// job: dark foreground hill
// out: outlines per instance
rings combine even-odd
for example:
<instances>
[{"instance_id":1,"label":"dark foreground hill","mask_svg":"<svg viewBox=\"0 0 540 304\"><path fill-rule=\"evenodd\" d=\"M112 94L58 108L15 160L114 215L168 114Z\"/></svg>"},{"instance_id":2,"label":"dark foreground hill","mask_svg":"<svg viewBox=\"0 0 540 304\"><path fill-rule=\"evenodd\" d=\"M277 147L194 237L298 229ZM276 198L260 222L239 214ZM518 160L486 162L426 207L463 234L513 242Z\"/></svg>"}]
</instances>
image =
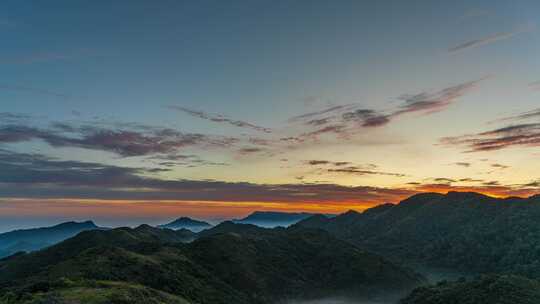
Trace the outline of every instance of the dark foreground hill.
<instances>
[{"instance_id":1,"label":"dark foreground hill","mask_svg":"<svg viewBox=\"0 0 540 304\"><path fill-rule=\"evenodd\" d=\"M514 273L536 278L540 278L540 195L526 199L518 198L498 199L475 193L465 193L451 192L446 195L431 193L415 195L396 205L388 204L369 209L362 213L351 211L333 218L318 216L301 221L298 226L324 229L337 237L394 260L479 273Z\"/></svg>"},{"instance_id":2,"label":"dark foreground hill","mask_svg":"<svg viewBox=\"0 0 540 304\"><path fill-rule=\"evenodd\" d=\"M215 233L189 243L181 243L185 236L177 231L142 226L135 229L123 228L106 231L88 231L42 251L16 256L0 261L0 294L5 295L5 303L33 303L24 301L49 297L58 303L137 303L140 302L96 302L81 300L77 295L99 294L105 298L142 298L157 295L168 300L161 303L234 303L241 304L274 303L279 300L294 298L314 298L338 295L373 296L382 292L402 292L424 282L419 276L384 260L380 257L363 251L322 231L300 228L269 230L262 234L235 232Z\"/></svg>"},{"instance_id":3,"label":"dark foreground hill","mask_svg":"<svg viewBox=\"0 0 540 304\"><path fill-rule=\"evenodd\" d=\"M49 227L31 229L17 230L0 234L0 258L22 251L30 252L44 248L74 236L82 231L98 229L106 229L97 226L91 221L87 221L83 222L68 222Z\"/></svg>"},{"instance_id":4,"label":"dark foreground hill","mask_svg":"<svg viewBox=\"0 0 540 304\"><path fill-rule=\"evenodd\" d=\"M460 281L451 283L443 282L433 286L417 288L407 297L401 301L401 304L505 304L535 304L540 303L540 282L517 276L505 275L501 276L493 275L480 277L471 281Z\"/></svg>"},{"instance_id":5,"label":"dark foreground hill","mask_svg":"<svg viewBox=\"0 0 540 304\"><path fill-rule=\"evenodd\" d=\"M187 217L181 217L169 223L162 225L157 226L160 228L166 228L175 230L182 229L187 229L193 232L199 232L205 229L211 228L213 226L212 225L206 222L192 219Z\"/></svg>"}]
</instances>

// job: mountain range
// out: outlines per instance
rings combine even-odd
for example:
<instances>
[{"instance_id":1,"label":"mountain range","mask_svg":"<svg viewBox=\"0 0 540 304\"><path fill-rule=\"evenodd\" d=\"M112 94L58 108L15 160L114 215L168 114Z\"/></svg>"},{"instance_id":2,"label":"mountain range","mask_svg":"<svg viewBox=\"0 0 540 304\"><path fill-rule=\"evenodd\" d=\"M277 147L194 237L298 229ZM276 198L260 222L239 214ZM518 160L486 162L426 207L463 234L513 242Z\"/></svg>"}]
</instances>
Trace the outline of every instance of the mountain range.
<instances>
[{"instance_id":1,"label":"mountain range","mask_svg":"<svg viewBox=\"0 0 540 304\"><path fill-rule=\"evenodd\" d=\"M388 301L376 303L396 303L399 296L401 304L540 304L540 196L499 199L476 193L449 192L448 194L426 193L415 195L397 204L384 204L361 212L351 211L336 216L256 212L244 219L224 222L196 233L182 227L177 230L142 225L136 228L104 229L90 222L61 224L54 227L15 231L0 235L0 246L9 246L27 242L42 250L29 253L20 252L0 260L0 304L75 303L103 304L108 303L165 303L196 304L247 303L254 304L303 303L296 300L350 298L352 303L362 300ZM269 228L238 222L283 223L286 218L293 224ZM181 217L176 223L186 225L196 221ZM46 239L48 244L38 244Z\"/></svg>"},{"instance_id":2,"label":"mountain range","mask_svg":"<svg viewBox=\"0 0 540 304\"><path fill-rule=\"evenodd\" d=\"M159 228L166 228L175 230L182 229L187 229L193 232L198 232L212 227L212 225L204 221L195 220L188 217L181 217L169 223L156 226Z\"/></svg>"},{"instance_id":3,"label":"mountain range","mask_svg":"<svg viewBox=\"0 0 540 304\"><path fill-rule=\"evenodd\" d=\"M251 224L263 227L272 228L280 226L283 227L287 227L307 218L314 216L319 214L301 212L303 213L274 212L260 211L256 211L243 218L239 219L231 220L236 223L247 224ZM329 217L333 215L323 215Z\"/></svg>"},{"instance_id":4,"label":"mountain range","mask_svg":"<svg viewBox=\"0 0 540 304\"><path fill-rule=\"evenodd\" d=\"M5 257L18 252L29 252L48 247L68 238L74 236L80 232L88 230L99 229L103 230L108 228L97 226L93 221L87 221L83 222L66 222L54 226L37 228L16 230L0 234L0 258ZM232 221L239 223L243 223L254 224L263 227L268 227L287 226L314 215L309 213L266 212L261 212L257 211L242 219ZM156 227L177 230L187 229L195 233L213 227L210 223L185 217L181 217L167 224L159 225ZM185 230L183 233L188 234Z\"/></svg>"},{"instance_id":5,"label":"mountain range","mask_svg":"<svg viewBox=\"0 0 540 304\"><path fill-rule=\"evenodd\" d=\"M164 299L161 303L245 303L253 304L274 303L291 299L306 299L342 295L361 298L378 297L390 288L398 294L424 283L424 279L418 274L389 262L379 256L366 252L323 231L299 227L268 229L228 222L206 231L207 234L190 243L185 243L185 235L180 231L155 228L145 225L133 229L125 228L87 231L41 251L13 256L0 261L0 285L5 303L23 303L27 299L38 302L48 300L52 303L70 303L89 293L93 294L100 288L109 291L101 295L110 303L129 303L123 302L114 302L110 297L121 295L128 297L138 293L144 295L131 303L145 303L144 298L155 294ZM88 301L83 303L99 303Z\"/></svg>"},{"instance_id":6,"label":"mountain range","mask_svg":"<svg viewBox=\"0 0 540 304\"><path fill-rule=\"evenodd\" d=\"M413 196L395 205L391 204L381 205L367 210L361 213L350 211L333 218L314 216L298 223L297 226L322 229L335 236L372 252L380 254L393 261L416 266L444 268L475 274L482 273L507 273L518 274L533 278L540 278L540 197L499 199L475 193L451 192L447 194L426 193Z\"/></svg>"},{"instance_id":7,"label":"mountain range","mask_svg":"<svg viewBox=\"0 0 540 304\"><path fill-rule=\"evenodd\" d=\"M86 221L84 222L67 222L49 227L31 229L17 230L0 234L0 258L13 254L20 251L33 251L41 249L57 243L73 236L83 231L98 229L107 229L102 227L99 227L91 221Z\"/></svg>"}]
</instances>

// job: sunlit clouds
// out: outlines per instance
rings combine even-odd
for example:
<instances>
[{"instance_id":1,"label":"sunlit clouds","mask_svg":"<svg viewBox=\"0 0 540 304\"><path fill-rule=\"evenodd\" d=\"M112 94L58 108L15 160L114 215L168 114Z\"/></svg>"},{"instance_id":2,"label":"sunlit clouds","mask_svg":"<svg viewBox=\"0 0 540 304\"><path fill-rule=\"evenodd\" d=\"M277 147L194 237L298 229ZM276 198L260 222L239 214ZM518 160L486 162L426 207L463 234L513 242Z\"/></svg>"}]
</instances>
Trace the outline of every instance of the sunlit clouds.
<instances>
[{"instance_id":1,"label":"sunlit clouds","mask_svg":"<svg viewBox=\"0 0 540 304\"><path fill-rule=\"evenodd\" d=\"M162 218L183 215L204 219L237 217L255 210L301 211L336 213L350 209L361 210L383 203L394 203L420 192L474 191L498 197L535 195L540 192L540 78L538 30L540 3L502 3L426 3L415 7L406 2L346 1L328 6L327 2L268 2L263 5L238 1L225 1L208 7L192 2L172 2L157 6L143 2L129 4L91 2L83 8L46 7L32 13L22 5L13 3L8 22L0 26L6 42L0 62L4 77L0 82L0 218L25 214L42 218L98 218L127 223L140 217ZM66 25L75 23L77 31Z\"/></svg>"}]
</instances>

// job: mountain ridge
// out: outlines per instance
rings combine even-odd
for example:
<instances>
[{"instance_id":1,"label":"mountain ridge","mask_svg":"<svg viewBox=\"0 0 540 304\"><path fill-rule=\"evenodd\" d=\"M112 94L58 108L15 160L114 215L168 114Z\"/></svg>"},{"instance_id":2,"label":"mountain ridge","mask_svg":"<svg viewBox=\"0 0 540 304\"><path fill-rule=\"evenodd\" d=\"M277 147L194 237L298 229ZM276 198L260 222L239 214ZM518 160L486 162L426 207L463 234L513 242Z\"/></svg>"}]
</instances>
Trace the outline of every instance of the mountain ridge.
<instances>
[{"instance_id":1,"label":"mountain ridge","mask_svg":"<svg viewBox=\"0 0 540 304\"><path fill-rule=\"evenodd\" d=\"M212 225L207 222L193 219L188 217L180 217L168 223L161 225L156 226L160 228L177 229L186 229L190 230L194 232L198 232L205 229L212 227Z\"/></svg>"},{"instance_id":2,"label":"mountain ridge","mask_svg":"<svg viewBox=\"0 0 540 304\"><path fill-rule=\"evenodd\" d=\"M183 243L179 232L142 225L136 228L125 228L85 231L72 238L40 251L16 256L6 260L0 260L0 288L18 299L26 295L60 292L57 280L68 280L86 286L84 282L103 281L119 281L128 284L136 284L201 304L267 304L282 300L328 296L356 291L360 295L367 296L381 292L390 286L403 292L424 282L421 276L387 261L381 257L364 251L346 242L338 240L325 231L298 227L270 229L260 228L260 233L250 229L256 226L234 224L230 222L221 226L222 230L188 243Z\"/></svg>"},{"instance_id":3,"label":"mountain ridge","mask_svg":"<svg viewBox=\"0 0 540 304\"><path fill-rule=\"evenodd\" d=\"M395 261L456 269L482 273L496 271L519 274L535 278L540 277L540 265L536 264L535 248L540 245L540 195L527 198L496 198L473 192L450 192L446 194L428 193L417 194L406 199L398 204L372 208L360 213L346 213L327 220L316 219L307 219L295 225L326 230L335 236Z\"/></svg>"},{"instance_id":4,"label":"mountain ridge","mask_svg":"<svg viewBox=\"0 0 540 304\"><path fill-rule=\"evenodd\" d=\"M235 223L248 224L252 224L257 225L263 227L272 228L280 226L285 227L292 225L302 220L318 214L317 213L301 212L288 212L266 211L255 211L243 218L230 220ZM332 215L322 215L325 216L334 216Z\"/></svg>"},{"instance_id":5,"label":"mountain ridge","mask_svg":"<svg viewBox=\"0 0 540 304\"><path fill-rule=\"evenodd\" d=\"M83 222L69 221L52 226L26 229L19 229L3 233L0 234L0 257L6 257L20 251L35 251L57 243L73 236L80 232L90 230L102 230L107 228L97 226L93 221L88 220Z\"/></svg>"}]
</instances>

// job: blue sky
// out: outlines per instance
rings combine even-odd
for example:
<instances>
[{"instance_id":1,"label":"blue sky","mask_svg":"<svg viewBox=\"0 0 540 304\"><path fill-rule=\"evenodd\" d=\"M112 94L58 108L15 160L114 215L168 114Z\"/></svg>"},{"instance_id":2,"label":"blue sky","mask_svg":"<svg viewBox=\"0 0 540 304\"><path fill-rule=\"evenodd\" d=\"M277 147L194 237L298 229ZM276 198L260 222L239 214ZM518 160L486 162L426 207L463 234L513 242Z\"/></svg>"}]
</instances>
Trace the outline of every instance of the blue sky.
<instances>
[{"instance_id":1,"label":"blue sky","mask_svg":"<svg viewBox=\"0 0 540 304\"><path fill-rule=\"evenodd\" d=\"M219 191L225 203L258 202L233 213L244 213L255 208L338 211L350 208L361 209L383 201L394 201L418 191L475 190L494 195L532 195L538 190L538 131L540 82L540 37L538 31L540 4L536 1L180 1L116 1L112 3L104 1L6 1L0 4L0 32L3 42L0 81L0 148L4 172L24 172L28 176L0 175L0 197L3 205L17 211L16 200L29 199L43 211L33 217L60 218L50 207L49 198L71 199L76 207L80 199L115 200L176 201L179 213L193 212L202 217L223 217L224 209L212 211L207 202L221 201L217 196L200 198L200 211L182 209L195 196L154 197L98 193L89 176L121 171L124 182L100 185L110 190L164 191L160 181L247 183L258 191L228 185ZM67 169L88 177L72 186L59 176L34 178L36 172ZM262 196L277 184L293 186L295 195L277 195L279 201ZM337 196L312 189L305 193L304 185L331 185L340 189ZM173 192L201 191L199 187L177 184ZM163 217L159 202L154 202L157 217ZM310 121L298 116L319 112ZM247 191L242 199L230 191ZM382 193L376 197L365 196L378 191ZM105 217L100 210L94 217Z\"/></svg>"}]
</instances>

